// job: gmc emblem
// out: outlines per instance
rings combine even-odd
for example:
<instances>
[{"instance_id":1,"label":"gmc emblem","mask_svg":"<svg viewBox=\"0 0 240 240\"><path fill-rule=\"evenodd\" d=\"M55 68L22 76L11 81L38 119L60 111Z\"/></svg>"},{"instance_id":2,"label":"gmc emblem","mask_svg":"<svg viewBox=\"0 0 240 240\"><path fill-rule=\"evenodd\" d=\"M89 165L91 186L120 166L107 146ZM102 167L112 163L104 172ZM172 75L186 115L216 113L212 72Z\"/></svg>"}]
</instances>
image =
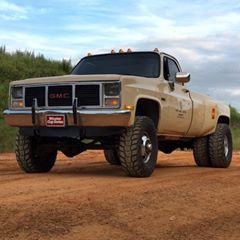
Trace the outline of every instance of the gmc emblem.
<instances>
[{"instance_id":1,"label":"gmc emblem","mask_svg":"<svg viewBox=\"0 0 240 240\"><path fill-rule=\"evenodd\" d=\"M50 95L49 93L49 98L52 99L69 99L71 97L70 94L71 93L51 93Z\"/></svg>"}]
</instances>

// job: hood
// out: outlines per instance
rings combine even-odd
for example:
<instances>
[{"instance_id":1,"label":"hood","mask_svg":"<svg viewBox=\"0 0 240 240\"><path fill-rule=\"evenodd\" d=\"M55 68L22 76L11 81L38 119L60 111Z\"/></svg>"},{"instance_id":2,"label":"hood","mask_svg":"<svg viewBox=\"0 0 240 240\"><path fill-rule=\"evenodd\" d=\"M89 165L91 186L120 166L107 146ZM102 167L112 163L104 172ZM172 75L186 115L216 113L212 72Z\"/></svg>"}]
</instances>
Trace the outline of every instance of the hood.
<instances>
[{"instance_id":1,"label":"hood","mask_svg":"<svg viewBox=\"0 0 240 240\"><path fill-rule=\"evenodd\" d=\"M68 75L49 77L33 78L22 80L14 81L10 83L11 87L13 85L38 84L43 84L62 83L82 82L91 81L109 81L120 80L121 75L111 74L103 74L99 75Z\"/></svg>"}]
</instances>

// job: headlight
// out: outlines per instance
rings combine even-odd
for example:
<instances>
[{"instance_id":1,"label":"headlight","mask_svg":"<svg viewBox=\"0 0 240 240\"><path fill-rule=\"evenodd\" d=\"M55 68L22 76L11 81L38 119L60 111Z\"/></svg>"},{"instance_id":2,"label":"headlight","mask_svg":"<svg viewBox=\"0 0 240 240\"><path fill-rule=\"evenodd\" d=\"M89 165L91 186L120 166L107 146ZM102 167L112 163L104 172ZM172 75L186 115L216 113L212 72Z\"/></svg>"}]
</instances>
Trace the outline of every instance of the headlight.
<instances>
[{"instance_id":1,"label":"headlight","mask_svg":"<svg viewBox=\"0 0 240 240\"><path fill-rule=\"evenodd\" d=\"M23 88L21 87L13 87L11 91L12 93L12 98L15 99L22 99L23 97Z\"/></svg>"},{"instance_id":2,"label":"headlight","mask_svg":"<svg viewBox=\"0 0 240 240\"><path fill-rule=\"evenodd\" d=\"M113 82L111 83L104 83L103 86L104 104L105 107L114 108L119 108L120 106L120 95L121 87L120 82Z\"/></svg>"},{"instance_id":3,"label":"headlight","mask_svg":"<svg viewBox=\"0 0 240 240\"><path fill-rule=\"evenodd\" d=\"M118 82L116 83L105 83L104 86L104 95L107 96L119 96L120 92L120 83Z\"/></svg>"}]
</instances>

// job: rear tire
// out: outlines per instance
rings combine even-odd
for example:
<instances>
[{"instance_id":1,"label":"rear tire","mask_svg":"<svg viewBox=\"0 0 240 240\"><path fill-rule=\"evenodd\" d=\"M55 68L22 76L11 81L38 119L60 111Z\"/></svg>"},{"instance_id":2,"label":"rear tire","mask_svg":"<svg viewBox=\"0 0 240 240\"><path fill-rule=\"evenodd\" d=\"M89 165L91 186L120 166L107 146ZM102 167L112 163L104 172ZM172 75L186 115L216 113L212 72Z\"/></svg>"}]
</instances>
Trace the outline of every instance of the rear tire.
<instances>
[{"instance_id":1,"label":"rear tire","mask_svg":"<svg viewBox=\"0 0 240 240\"><path fill-rule=\"evenodd\" d=\"M19 133L17 133L16 140L16 157L18 164L22 170L28 173L42 173L50 171L51 169L54 165L56 158L57 154L57 150L55 149L38 144L36 138L32 137L24 136Z\"/></svg>"},{"instance_id":2,"label":"rear tire","mask_svg":"<svg viewBox=\"0 0 240 240\"><path fill-rule=\"evenodd\" d=\"M117 150L113 149L114 150L110 149L112 150L104 150L104 153L106 161L112 165L121 165L121 164Z\"/></svg>"},{"instance_id":3,"label":"rear tire","mask_svg":"<svg viewBox=\"0 0 240 240\"><path fill-rule=\"evenodd\" d=\"M193 144L193 153L196 165L200 167L210 167L211 165L209 154L208 140L208 136L204 136L206 137L202 137L194 139Z\"/></svg>"},{"instance_id":4,"label":"rear tire","mask_svg":"<svg viewBox=\"0 0 240 240\"><path fill-rule=\"evenodd\" d=\"M228 125L226 124L218 124L215 133L209 136L209 147L210 159L213 167L222 168L226 168L230 165L232 158L232 137L230 129Z\"/></svg>"},{"instance_id":5,"label":"rear tire","mask_svg":"<svg viewBox=\"0 0 240 240\"><path fill-rule=\"evenodd\" d=\"M126 129L120 138L119 155L122 167L126 174L132 177L149 177L154 170L156 163L157 159L158 147L157 137L155 127L153 122L150 118L143 116L137 116L134 125L131 127Z\"/></svg>"}]
</instances>

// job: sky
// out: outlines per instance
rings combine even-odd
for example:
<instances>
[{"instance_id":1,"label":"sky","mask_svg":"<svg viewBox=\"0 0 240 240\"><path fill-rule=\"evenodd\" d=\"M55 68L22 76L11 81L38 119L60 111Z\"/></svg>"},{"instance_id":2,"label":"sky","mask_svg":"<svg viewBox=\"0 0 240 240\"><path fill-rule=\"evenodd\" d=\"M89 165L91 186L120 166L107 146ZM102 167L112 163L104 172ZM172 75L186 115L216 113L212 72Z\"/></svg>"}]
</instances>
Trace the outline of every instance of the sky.
<instances>
[{"instance_id":1,"label":"sky","mask_svg":"<svg viewBox=\"0 0 240 240\"><path fill-rule=\"evenodd\" d=\"M41 1L19 0L0 0L0 46L6 46L7 51L12 52L17 49L33 51L37 54L44 54L47 58L56 59L71 59L74 64L89 52L94 54L110 52L111 49L126 49L130 47L135 51L153 50L155 47L176 57L182 66L183 71L191 73L190 89L212 96L233 106L240 110L240 0L234 0L187 0L183 1L173 0L118 0L55 0Z\"/></svg>"}]
</instances>

